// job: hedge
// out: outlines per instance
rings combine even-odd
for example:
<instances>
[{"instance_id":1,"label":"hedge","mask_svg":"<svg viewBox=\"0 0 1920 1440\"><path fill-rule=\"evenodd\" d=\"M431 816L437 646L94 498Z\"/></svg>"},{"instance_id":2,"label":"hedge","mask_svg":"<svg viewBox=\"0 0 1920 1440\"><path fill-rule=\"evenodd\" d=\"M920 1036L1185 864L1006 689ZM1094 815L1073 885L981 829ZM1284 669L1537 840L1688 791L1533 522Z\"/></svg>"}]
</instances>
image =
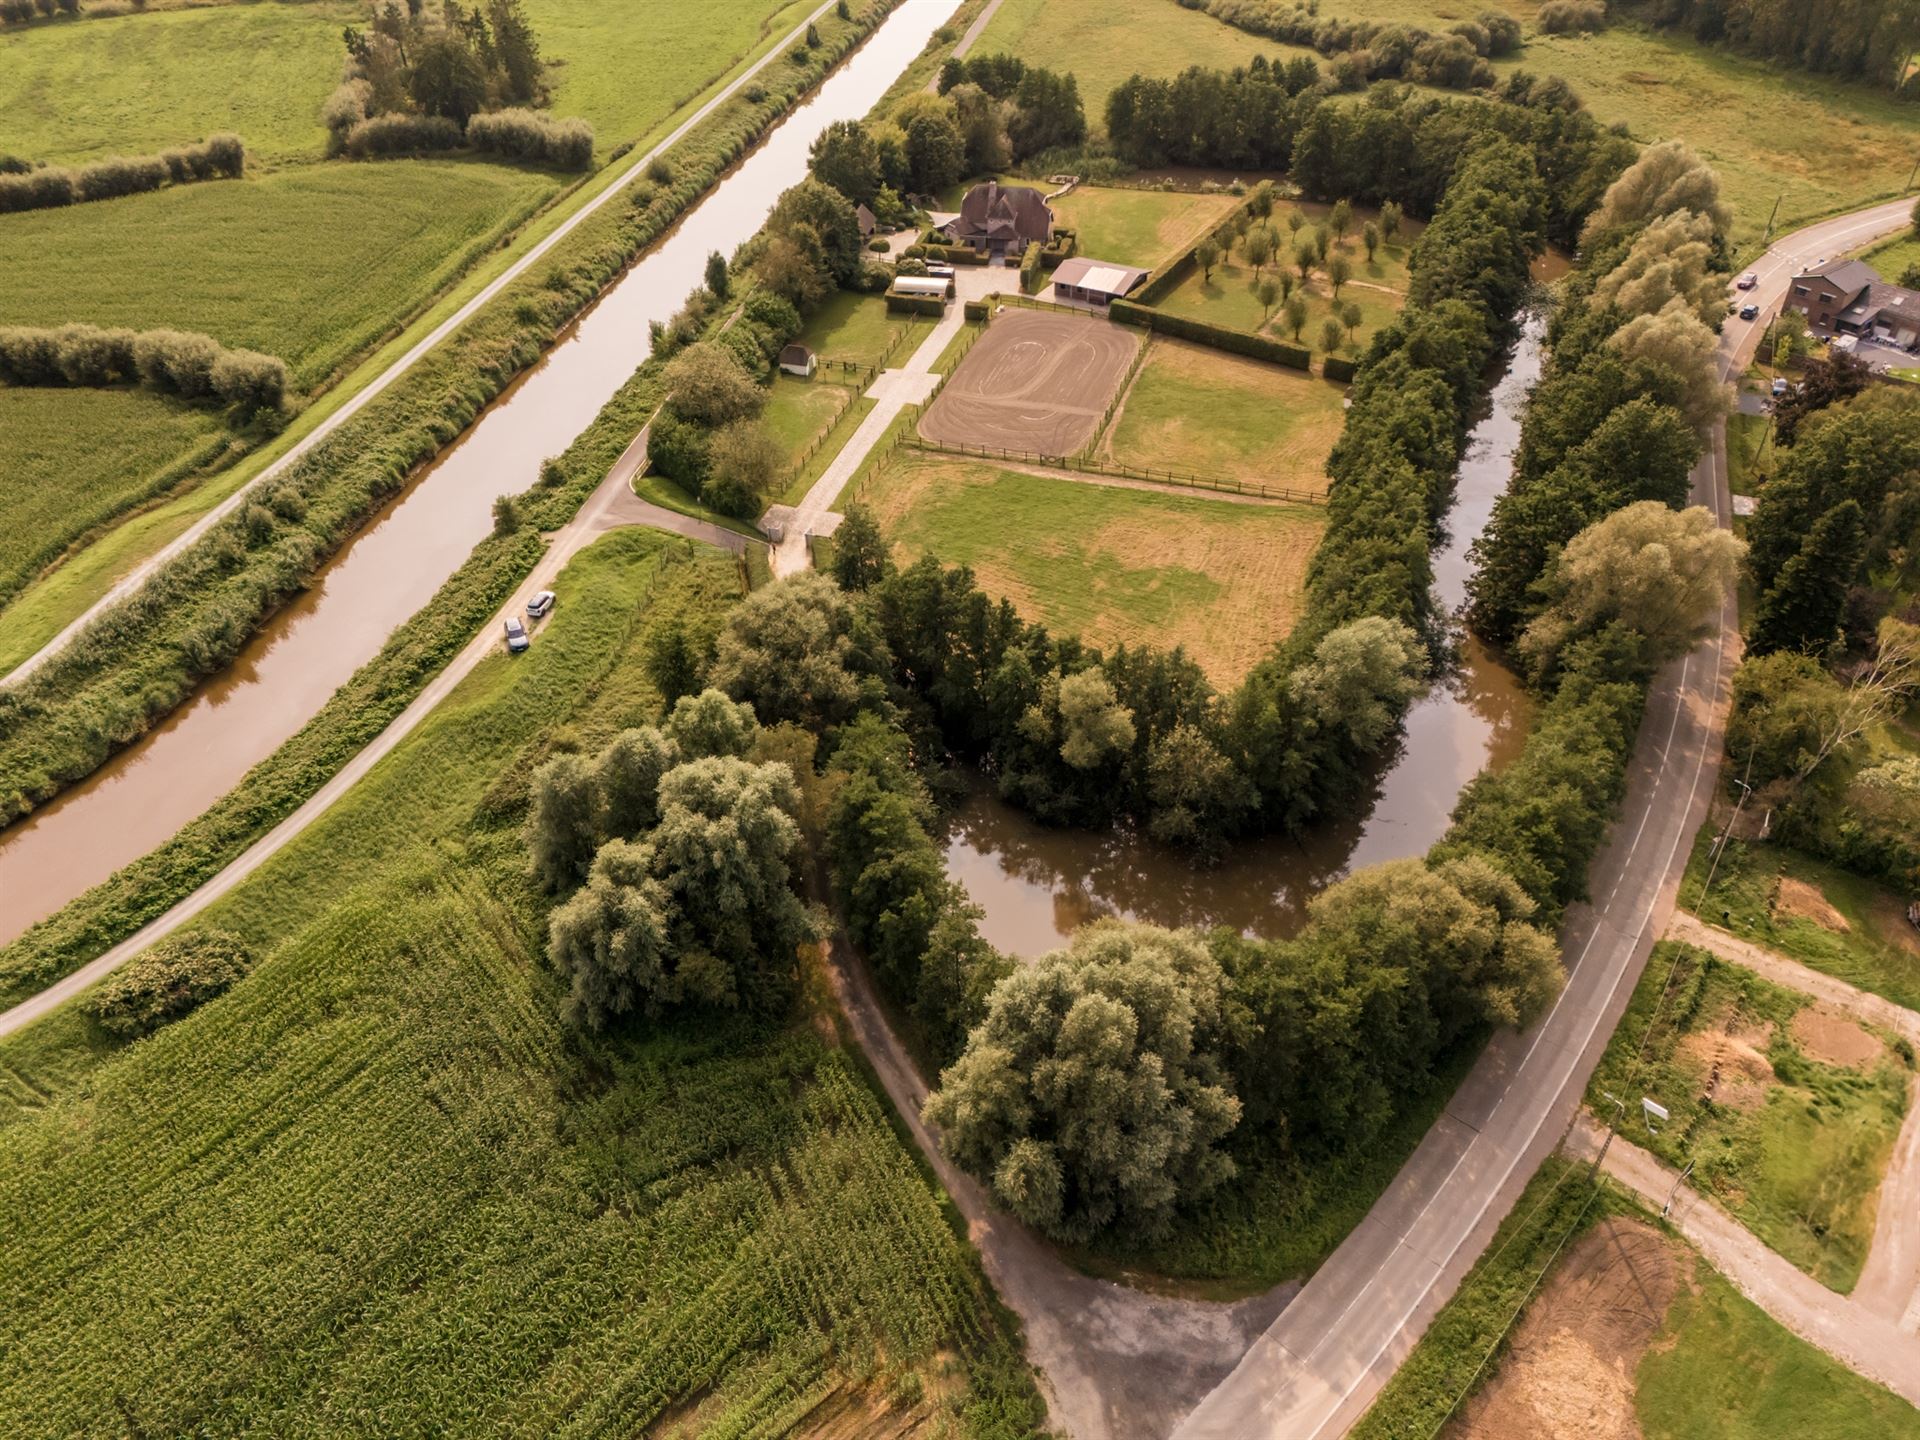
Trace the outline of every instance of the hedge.
<instances>
[{"instance_id":1,"label":"hedge","mask_svg":"<svg viewBox=\"0 0 1920 1440\"><path fill-rule=\"evenodd\" d=\"M245 148L240 136L224 133L211 136L198 145L174 148L153 156L110 159L79 167L40 167L21 173L0 173L0 214L122 197L154 190L167 186L217 178L239 178L244 172Z\"/></svg>"},{"instance_id":2,"label":"hedge","mask_svg":"<svg viewBox=\"0 0 1920 1440\"><path fill-rule=\"evenodd\" d=\"M1179 256L1160 269L1152 273L1132 297L1136 304L1153 305L1170 293L1196 265L1195 252L1200 244L1212 239L1216 243L1236 224L1242 213L1247 213L1248 201L1232 209L1209 231ZM1229 247L1222 243L1223 252Z\"/></svg>"},{"instance_id":3,"label":"hedge","mask_svg":"<svg viewBox=\"0 0 1920 1440\"><path fill-rule=\"evenodd\" d=\"M440 152L463 148L467 139L458 123L447 117L393 113L385 113L360 120L347 130L342 143L346 154L355 158Z\"/></svg>"},{"instance_id":4,"label":"hedge","mask_svg":"<svg viewBox=\"0 0 1920 1440\"><path fill-rule=\"evenodd\" d=\"M1041 263L1044 269L1050 271L1075 254L1077 249L1077 232L1070 229L1056 229L1050 241L1041 249Z\"/></svg>"},{"instance_id":5,"label":"hedge","mask_svg":"<svg viewBox=\"0 0 1920 1440\"><path fill-rule=\"evenodd\" d=\"M659 184L597 210L551 253L264 490L263 503L246 505L165 566L134 594L109 610L25 680L0 693L0 824L22 817L135 740L194 691L200 680L228 664L273 612L308 584L313 574L415 470L460 434L642 250L654 241L820 77L821 68L790 73L787 88L754 101L736 94L676 148L671 185ZM880 2L852 22L831 21L829 60L843 55L893 7Z\"/></svg>"},{"instance_id":6,"label":"hedge","mask_svg":"<svg viewBox=\"0 0 1920 1440\"><path fill-rule=\"evenodd\" d=\"M1351 382L1357 372L1358 364L1356 360L1329 355L1324 358L1322 365L1322 377L1328 380L1344 383Z\"/></svg>"},{"instance_id":7,"label":"hedge","mask_svg":"<svg viewBox=\"0 0 1920 1440\"><path fill-rule=\"evenodd\" d=\"M930 232L915 248L926 258L950 264L987 265L989 257L968 246L943 243L933 238L938 232Z\"/></svg>"},{"instance_id":8,"label":"hedge","mask_svg":"<svg viewBox=\"0 0 1920 1440\"><path fill-rule=\"evenodd\" d=\"M1042 287L1042 248L1038 242L1030 242L1023 256L1019 272L1020 287L1023 294L1034 294Z\"/></svg>"},{"instance_id":9,"label":"hedge","mask_svg":"<svg viewBox=\"0 0 1920 1440\"><path fill-rule=\"evenodd\" d=\"M990 318L991 310L989 303L983 299L969 299L963 302L963 316L966 321L984 323Z\"/></svg>"},{"instance_id":10,"label":"hedge","mask_svg":"<svg viewBox=\"0 0 1920 1440\"><path fill-rule=\"evenodd\" d=\"M286 367L280 359L248 350L229 350L204 334L167 330L135 331L71 324L60 328L0 327L0 382L21 386L65 385L99 387L136 383L191 400L212 399L251 411L261 408L277 409L285 399Z\"/></svg>"},{"instance_id":11,"label":"hedge","mask_svg":"<svg viewBox=\"0 0 1920 1440\"><path fill-rule=\"evenodd\" d=\"M1107 306L1110 318L1120 323L1142 326L1154 332L1302 370L1310 370L1310 351L1294 344L1197 319L1158 311L1134 300L1116 298Z\"/></svg>"},{"instance_id":12,"label":"hedge","mask_svg":"<svg viewBox=\"0 0 1920 1440\"><path fill-rule=\"evenodd\" d=\"M475 115L467 125L466 140L474 149L567 170L586 171L593 165L594 135L591 125L580 119L559 120L522 107Z\"/></svg>"},{"instance_id":13,"label":"hedge","mask_svg":"<svg viewBox=\"0 0 1920 1440\"><path fill-rule=\"evenodd\" d=\"M947 302L937 297L888 293L885 298L888 312L928 316L938 318L944 313Z\"/></svg>"}]
</instances>

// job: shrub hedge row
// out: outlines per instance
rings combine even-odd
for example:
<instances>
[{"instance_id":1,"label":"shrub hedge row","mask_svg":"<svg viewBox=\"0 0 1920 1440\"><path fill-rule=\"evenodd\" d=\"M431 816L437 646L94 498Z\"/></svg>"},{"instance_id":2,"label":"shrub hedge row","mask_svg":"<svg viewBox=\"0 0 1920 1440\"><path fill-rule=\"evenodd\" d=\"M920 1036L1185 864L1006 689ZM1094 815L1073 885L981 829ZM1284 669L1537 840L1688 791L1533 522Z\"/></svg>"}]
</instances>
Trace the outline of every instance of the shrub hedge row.
<instances>
[{"instance_id":1,"label":"shrub hedge row","mask_svg":"<svg viewBox=\"0 0 1920 1440\"><path fill-rule=\"evenodd\" d=\"M1071 229L1056 229L1048 243L1041 250L1041 266L1050 272L1077 252L1077 232Z\"/></svg>"},{"instance_id":2,"label":"shrub hedge row","mask_svg":"<svg viewBox=\"0 0 1920 1440\"><path fill-rule=\"evenodd\" d=\"M1019 273L1020 287L1023 294L1034 294L1042 287L1042 248L1038 242L1030 242L1023 255Z\"/></svg>"},{"instance_id":3,"label":"shrub hedge row","mask_svg":"<svg viewBox=\"0 0 1920 1440\"><path fill-rule=\"evenodd\" d=\"M1295 344L1194 318L1162 312L1130 299L1115 299L1108 307L1110 317L1117 322L1145 327L1156 333L1188 340L1232 353L1240 354L1302 370L1310 370L1310 352Z\"/></svg>"},{"instance_id":4,"label":"shrub hedge row","mask_svg":"<svg viewBox=\"0 0 1920 1440\"><path fill-rule=\"evenodd\" d=\"M931 238L934 232L929 232L929 236L903 253L950 264L967 265L986 265L988 257L969 246L946 244Z\"/></svg>"},{"instance_id":5,"label":"shrub hedge row","mask_svg":"<svg viewBox=\"0 0 1920 1440\"><path fill-rule=\"evenodd\" d=\"M236 655L261 624L422 464L458 435L644 247L652 243L835 61L892 8L880 2L850 21L822 21L821 68L787 71L785 89L732 97L676 149L672 180L603 207L454 335L275 481L261 502L245 506L99 619L25 681L0 693L0 824L18 818L92 771L114 751L134 741Z\"/></svg>"},{"instance_id":6,"label":"shrub hedge row","mask_svg":"<svg viewBox=\"0 0 1920 1440\"><path fill-rule=\"evenodd\" d=\"M1344 383L1352 381L1357 372L1358 362L1353 359L1329 355L1322 360L1322 374L1324 379Z\"/></svg>"},{"instance_id":7,"label":"shrub hedge row","mask_svg":"<svg viewBox=\"0 0 1920 1440\"><path fill-rule=\"evenodd\" d=\"M451 151L466 145L466 136L457 122L448 117L395 113L384 113L360 120L345 131L341 148L354 159Z\"/></svg>"},{"instance_id":8,"label":"shrub hedge row","mask_svg":"<svg viewBox=\"0 0 1920 1440\"><path fill-rule=\"evenodd\" d=\"M204 334L166 330L136 331L71 324L60 328L0 327L0 382L23 386L68 385L98 387L135 383L191 400L215 400L250 413L259 408L277 409L284 401L287 374L284 361L246 349L228 349Z\"/></svg>"},{"instance_id":9,"label":"shrub hedge row","mask_svg":"<svg viewBox=\"0 0 1920 1440\"><path fill-rule=\"evenodd\" d=\"M78 167L38 167L23 173L0 174L0 213L57 207L142 193L171 185L218 178L241 178L245 164L245 147L239 135L215 134L198 145L170 149L154 156L109 159Z\"/></svg>"},{"instance_id":10,"label":"shrub hedge row","mask_svg":"<svg viewBox=\"0 0 1920 1440\"><path fill-rule=\"evenodd\" d=\"M475 115L467 124L466 139L474 149L532 163L573 171L585 171L593 166L594 132L587 122L578 118L558 119L521 107Z\"/></svg>"},{"instance_id":11,"label":"shrub hedge row","mask_svg":"<svg viewBox=\"0 0 1920 1440\"><path fill-rule=\"evenodd\" d=\"M887 293L886 298L886 307L889 312L933 317L937 319L944 313L947 302L937 297Z\"/></svg>"}]
</instances>

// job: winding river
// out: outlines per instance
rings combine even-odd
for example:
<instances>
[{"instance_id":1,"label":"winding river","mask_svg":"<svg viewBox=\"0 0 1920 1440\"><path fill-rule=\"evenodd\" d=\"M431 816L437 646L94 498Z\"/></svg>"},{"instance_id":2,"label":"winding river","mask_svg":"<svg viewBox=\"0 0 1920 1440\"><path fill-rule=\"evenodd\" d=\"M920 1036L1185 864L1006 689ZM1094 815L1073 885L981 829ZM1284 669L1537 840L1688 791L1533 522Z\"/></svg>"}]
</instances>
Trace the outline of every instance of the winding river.
<instances>
[{"instance_id":1,"label":"winding river","mask_svg":"<svg viewBox=\"0 0 1920 1440\"><path fill-rule=\"evenodd\" d=\"M1235 845L1223 865L1198 871L1182 857L1131 834L1046 828L1000 800L983 781L952 818L945 849L948 872L985 911L981 934L1004 953L1033 957L1058 947L1078 924L1113 914L1173 926L1227 926L1251 935L1284 936L1298 929L1310 898L1357 867L1422 853L1444 833L1460 789L1484 768L1503 766L1519 752L1531 717L1528 697L1512 676L1468 637L1461 643L1459 663L1410 708L1398 748L1383 762L1370 802L1350 819L1324 825L1300 839L1269 838ZM1435 598L1450 613L1464 602L1470 567L1468 552L1508 482L1526 396L1540 376L1544 321L1529 320L1465 447L1443 544L1434 552Z\"/></svg>"},{"instance_id":2,"label":"winding river","mask_svg":"<svg viewBox=\"0 0 1920 1440\"><path fill-rule=\"evenodd\" d=\"M642 258L460 437L417 475L223 671L151 733L55 801L0 834L0 943L6 943L124 865L170 839L306 723L346 679L375 655L394 630L425 604L489 531L494 499L530 487L542 459L566 448L648 355L650 321L668 319L700 280L709 252L730 253L760 228L778 195L805 176L812 141L832 122L864 117L958 7L959 0L906 0L865 43Z\"/></svg>"}]
</instances>

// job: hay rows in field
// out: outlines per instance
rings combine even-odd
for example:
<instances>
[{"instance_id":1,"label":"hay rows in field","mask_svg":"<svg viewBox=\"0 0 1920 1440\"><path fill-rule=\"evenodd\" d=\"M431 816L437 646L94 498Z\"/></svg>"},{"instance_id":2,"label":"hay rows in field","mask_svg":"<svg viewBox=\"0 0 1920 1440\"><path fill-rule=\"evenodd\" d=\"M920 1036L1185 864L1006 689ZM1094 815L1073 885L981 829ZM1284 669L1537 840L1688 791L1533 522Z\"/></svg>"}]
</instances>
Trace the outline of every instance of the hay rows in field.
<instances>
[{"instance_id":1,"label":"hay rows in field","mask_svg":"<svg viewBox=\"0 0 1920 1440\"><path fill-rule=\"evenodd\" d=\"M90 1089L0 1132L0 1207L16 1221L0 1240L0 1425L77 1433L138 1426L151 1433L408 1433L460 1429L498 1433L631 1434L712 1386L738 1434L814 1405L846 1368L906 1364L981 1333L980 1296L963 1254L870 1093L808 1030L751 1041L666 1037L609 1086L580 1074L525 945L521 917L492 895L484 873L420 875L336 910L222 999L101 1067Z\"/></svg>"}]
</instances>

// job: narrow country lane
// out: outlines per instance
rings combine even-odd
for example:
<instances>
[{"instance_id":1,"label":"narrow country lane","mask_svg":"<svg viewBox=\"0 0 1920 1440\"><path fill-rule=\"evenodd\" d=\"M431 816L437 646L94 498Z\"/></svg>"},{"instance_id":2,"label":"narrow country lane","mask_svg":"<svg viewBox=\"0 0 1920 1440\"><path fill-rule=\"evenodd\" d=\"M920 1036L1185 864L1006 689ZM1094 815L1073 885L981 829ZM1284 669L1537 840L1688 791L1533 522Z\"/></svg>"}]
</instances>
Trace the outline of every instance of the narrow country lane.
<instances>
[{"instance_id":1,"label":"narrow country lane","mask_svg":"<svg viewBox=\"0 0 1920 1440\"><path fill-rule=\"evenodd\" d=\"M1525 1184L1571 1123L1588 1078L1622 1013L1652 945L1671 914L1689 843L1705 812L1719 761L1731 673L1739 655L1735 607L1729 596L1716 634L1656 678L1630 768L1627 799L1589 878L1595 902L1571 910L1559 936L1569 978L1550 1012L1527 1031L1497 1036L1385 1195L1229 1376L1173 1432L1184 1440L1328 1440L1346 1433L1405 1358L1487 1244ZM1897 200L1784 236L1754 267L1763 314L1778 308L1790 275L1806 262L1850 250L1906 224L1910 202ZM1730 523L1723 426L1694 474L1694 497ZM1751 357L1762 327L1729 318L1722 340L1721 375L1736 377Z\"/></svg>"}]
</instances>

